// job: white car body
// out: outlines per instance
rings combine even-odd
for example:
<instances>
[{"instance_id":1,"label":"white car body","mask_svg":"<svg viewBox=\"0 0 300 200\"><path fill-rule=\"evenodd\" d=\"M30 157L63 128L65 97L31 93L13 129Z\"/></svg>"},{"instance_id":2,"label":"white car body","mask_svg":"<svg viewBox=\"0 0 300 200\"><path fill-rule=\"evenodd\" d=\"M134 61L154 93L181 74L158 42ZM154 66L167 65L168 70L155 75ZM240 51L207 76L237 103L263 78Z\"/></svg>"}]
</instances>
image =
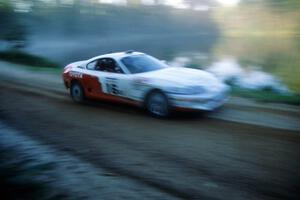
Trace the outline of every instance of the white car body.
<instances>
[{"instance_id":1,"label":"white car body","mask_svg":"<svg viewBox=\"0 0 300 200\"><path fill-rule=\"evenodd\" d=\"M136 102L143 105L146 97L149 92L154 90L158 90L162 92L167 96L170 106L174 108L179 108L197 110L213 110L225 103L228 97L229 87L214 76L208 72L202 70L186 68L172 67L167 67L162 69L140 73L136 73L132 74L126 66L121 60L126 57L130 56L147 55L139 52L121 52L102 55L90 59L69 64L65 69L63 78L67 87L70 87L70 82L74 79L81 81L79 79L85 80L85 76L96 77L102 90L98 92L104 93L104 96L113 96L121 99L125 99ZM103 58L110 58L114 60L124 73L115 73L88 69L87 67L90 63ZM89 93L89 89L85 88L85 93ZM85 87L85 83L81 84Z\"/></svg>"}]
</instances>

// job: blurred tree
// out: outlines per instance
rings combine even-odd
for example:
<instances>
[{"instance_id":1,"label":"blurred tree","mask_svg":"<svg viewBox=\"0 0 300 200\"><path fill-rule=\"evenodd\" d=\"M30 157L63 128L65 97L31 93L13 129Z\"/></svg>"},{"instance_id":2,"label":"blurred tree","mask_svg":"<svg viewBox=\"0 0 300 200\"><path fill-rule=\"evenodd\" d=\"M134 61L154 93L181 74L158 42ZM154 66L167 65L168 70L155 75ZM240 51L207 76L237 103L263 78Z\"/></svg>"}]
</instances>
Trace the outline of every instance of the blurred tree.
<instances>
[{"instance_id":1,"label":"blurred tree","mask_svg":"<svg viewBox=\"0 0 300 200\"><path fill-rule=\"evenodd\" d=\"M209 6L214 5L215 1L213 0L184 0L185 3L192 9L196 7L197 6Z\"/></svg>"},{"instance_id":2,"label":"blurred tree","mask_svg":"<svg viewBox=\"0 0 300 200\"><path fill-rule=\"evenodd\" d=\"M158 5L162 3L161 0L154 0L154 5Z\"/></svg>"},{"instance_id":3,"label":"blurred tree","mask_svg":"<svg viewBox=\"0 0 300 200\"><path fill-rule=\"evenodd\" d=\"M277 8L284 9L282 8L295 9L299 9L300 7L300 1L298 0L264 0L255 0L257 1L249 0L244 0L240 2L243 4L249 5L250 4L255 5L259 4L261 5L263 4L268 7L273 8Z\"/></svg>"},{"instance_id":4,"label":"blurred tree","mask_svg":"<svg viewBox=\"0 0 300 200\"><path fill-rule=\"evenodd\" d=\"M127 5L131 6L134 5L132 6L140 5L141 4L141 0L127 0Z\"/></svg>"},{"instance_id":5,"label":"blurred tree","mask_svg":"<svg viewBox=\"0 0 300 200\"><path fill-rule=\"evenodd\" d=\"M0 28L1 26L0 33L0 40L8 41L12 48L20 48L25 46L26 37L26 33L25 28L20 22L16 12L15 13L14 8L10 1L5 0L1 0L0 3Z\"/></svg>"}]
</instances>

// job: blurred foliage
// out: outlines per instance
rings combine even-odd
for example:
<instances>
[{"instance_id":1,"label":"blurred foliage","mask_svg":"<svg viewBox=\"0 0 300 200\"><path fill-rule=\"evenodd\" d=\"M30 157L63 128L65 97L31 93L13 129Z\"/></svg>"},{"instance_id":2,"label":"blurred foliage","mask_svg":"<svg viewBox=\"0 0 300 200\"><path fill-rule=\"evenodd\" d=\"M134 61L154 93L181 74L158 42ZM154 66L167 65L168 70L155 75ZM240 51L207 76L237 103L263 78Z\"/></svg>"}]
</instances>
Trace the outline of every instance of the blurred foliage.
<instances>
[{"instance_id":1,"label":"blurred foliage","mask_svg":"<svg viewBox=\"0 0 300 200\"><path fill-rule=\"evenodd\" d=\"M300 81L299 77L300 71L300 49L296 42L298 39L287 37L288 38L260 37L250 37L246 38L242 37L228 37L222 39L215 48L216 55L221 56L229 56L234 57L239 59L241 65L245 68L251 68L255 67L274 75L278 77L293 91L300 94Z\"/></svg>"},{"instance_id":2,"label":"blurred foliage","mask_svg":"<svg viewBox=\"0 0 300 200\"><path fill-rule=\"evenodd\" d=\"M207 14L195 12L189 12L185 10L172 9L162 6L157 6L153 7L149 6L130 7L117 6L101 4L83 4L79 6L73 5L75 6L43 6L43 4L36 4L32 9L32 11L25 16L30 27L35 30L39 29L42 33L47 35L52 34L64 34L70 37L81 35L86 35L89 37L92 35L97 35L98 37L110 35L127 36L142 34L162 34L195 33L204 32L214 34L218 32L213 22Z\"/></svg>"},{"instance_id":3,"label":"blurred foliage","mask_svg":"<svg viewBox=\"0 0 300 200\"><path fill-rule=\"evenodd\" d=\"M54 68L58 68L61 66L58 64L53 62L48 60L48 59L33 55L17 50L9 50L7 51L0 51L0 59L11 62L21 64L39 67Z\"/></svg>"},{"instance_id":4,"label":"blurred foliage","mask_svg":"<svg viewBox=\"0 0 300 200\"><path fill-rule=\"evenodd\" d=\"M161 5L155 6L119 6L108 4L99 4L92 1L77 1L73 4L62 3L66 1L52 1L26 0L29 4L27 12L18 13L25 25L28 32L28 49L37 46L46 48L34 52L57 61L62 64L66 64L76 59L83 59L112 51L120 51L128 49L133 49L146 52L155 56L159 57L174 51L182 51L194 49L205 51L210 51L219 33L218 27L211 17L212 11L202 12L192 10L176 9L166 6ZM61 49L52 48L56 46Z\"/></svg>"},{"instance_id":5,"label":"blurred foliage","mask_svg":"<svg viewBox=\"0 0 300 200\"><path fill-rule=\"evenodd\" d=\"M0 27L5 27L0 29L0 40L4 40L9 42L10 44L11 42L12 47L17 48L23 47L25 46L26 36L25 26L21 21L16 12L14 12L13 6L10 1L6 0L1 0L0 3Z\"/></svg>"},{"instance_id":6,"label":"blurred foliage","mask_svg":"<svg viewBox=\"0 0 300 200\"><path fill-rule=\"evenodd\" d=\"M26 49L27 50L36 44L42 44L45 48L41 51L38 50L34 52L45 56L54 55L49 57L65 64L75 59L83 59L111 51L118 51L127 49L134 49L147 52L155 56L168 55L172 52L194 49L206 51L210 51L219 33L218 28L211 17L212 12L200 12L192 10L176 9L166 6L161 5L153 6L131 6L139 3L132 0L130 6L119 6L108 4L99 4L92 0L82 1L59 1L23 0L24 5L15 4L10 4L10 11L14 10L13 14L26 29L26 35L28 39ZM63 60L58 58L57 53L53 53L53 46L62 47L56 50L65 55ZM4 24L7 30L11 30L17 33L16 29ZM12 0L6 2L17 2Z\"/></svg>"},{"instance_id":7,"label":"blurred foliage","mask_svg":"<svg viewBox=\"0 0 300 200\"><path fill-rule=\"evenodd\" d=\"M287 10L295 9L299 9L300 7L299 0L260 0L256 1L250 0L242 0L241 3L242 4L249 6L249 5L251 6L259 3L271 8L274 9L274 8L277 9L277 8L281 10L284 9L289 9Z\"/></svg>"},{"instance_id":8,"label":"blurred foliage","mask_svg":"<svg viewBox=\"0 0 300 200\"><path fill-rule=\"evenodd\" d=\"M12 6L11 1L7 0L0 0L0 7L1 11L8 10L12 10Z\"/></svg>"},{"instance_id":9,"label":"blurred foliage","mask_svg":"<svg viewBox=\"0 0 300 200\"><path fill-rule=\"evenodd\" d=\"M300 30L300 0L298 3L290 4L289 3L281 4L275 7L276 4L267 4L262 2L262 3L243 4L238 7L229 8L219 8L215 13L215 18L223 32L227 36L241 37L250 36L275 36L279 37L292 36L299 36ZM287 7L282 5L289 5L292 7Z\"/></svg>"},{"instance_id":10,"label":"blurred foliage","mask_svg":"<svg viewBox=\"0 0 300 200\"><path fill-rule=\"evenodd\" d=\"M265 71L277 76L293 91L300 94L300 80L298 76L300 72L300 1L291 0L285 1L267 0L260 3L256 3L244 1L244 3L237 8L223 9L215 13L215 18L219 25L223 36L215 47L215 54L218 56L227 56L237 58L242 66L246 68L253 66L261 68Z\"/></svg>"},{"instance_id":11,"label":"blurred foliage","mask_svg":"<svg viewBox=\"0 0 300 200\"><path fill-rule=\"evenodd\" d=\"M20 10L16 4L8 3L13 1L7 0L5 5L10 5L9 13L10 20L15 18L12 14L19 16L29 30L30 34L38 33L46 35L51 35L55 36L64 34L70 37L80 36L84 35L88 37L95 35L99 37L109 35L128 36L142 34L158 34L201 33L213 35L219 34L217 27L210 17L211 13L207 12L201 12L171 8L166 6L121 6L94 3L92 0L86 1L74 1L71 5L59 0L54 1L27 0L22 2L29 8L21 13L11 12L14 5L15 10ZM13 30L20 31L6 24L3 24L6 30ZM130 5L140 4L138 0L128 1ZM3 17L2 22L6 21Z\"/></svg>"},{"instance_id":12,"label":"blurred foliage","mask_svg":"<svg viewBox=\"0 0 300 200\"><path fill-rule=\"evenodd\" d=\"M258 101L264 102L281 103L289 104L294 105L300 105L300 95L287 95L281 94L274 92L271 90L253 90L245 89L237 87L232 87L232 95L237 96L254 99Z\"/></svg>"},{"instance_id":13,"label":"blurred foliage","mask_svg":"<svg viewBox=\"0 0 300 200\"><path fill-rule=\"evenodd\" d=\"M210 6L214 5L216 4L216 0L184 0L184 1L190 8L194 8L200 5L201 6L205 5Z\"/></svg>"}]
</instances>

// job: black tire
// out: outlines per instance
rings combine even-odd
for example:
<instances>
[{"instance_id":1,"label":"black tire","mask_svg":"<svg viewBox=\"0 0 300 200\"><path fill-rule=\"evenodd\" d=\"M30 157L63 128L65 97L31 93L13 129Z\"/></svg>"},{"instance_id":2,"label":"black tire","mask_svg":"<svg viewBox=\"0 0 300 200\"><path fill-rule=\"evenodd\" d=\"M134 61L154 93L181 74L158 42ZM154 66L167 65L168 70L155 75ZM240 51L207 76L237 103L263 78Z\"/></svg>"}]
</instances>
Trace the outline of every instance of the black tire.
<instances>
[{"instance_id":1,"label":"black tire","mask_svg":"<svg viewBox=\"0 0 300 200\"><path fill-rule=\"evenodd\" d=\"M71 97L74 102L79 103L83 103L85 99L85 96L83 88L79 82L73 82L72 84L71 82L70 93Z\"/></svg>"},{"instance_id":2,"label":"black tire","mask_svg":"<svg viewBox=\"0 0 300 200\"><path fill-rule=\"evenodd\" d=\"M162 92L158 90L157 90L150 92L147 96L145 101L145 105L147 112L151 115L155 117L164 118L168 117L170 114L171 109L170 108L169 101L166 95Z\"/></svg>"}]
</instances>

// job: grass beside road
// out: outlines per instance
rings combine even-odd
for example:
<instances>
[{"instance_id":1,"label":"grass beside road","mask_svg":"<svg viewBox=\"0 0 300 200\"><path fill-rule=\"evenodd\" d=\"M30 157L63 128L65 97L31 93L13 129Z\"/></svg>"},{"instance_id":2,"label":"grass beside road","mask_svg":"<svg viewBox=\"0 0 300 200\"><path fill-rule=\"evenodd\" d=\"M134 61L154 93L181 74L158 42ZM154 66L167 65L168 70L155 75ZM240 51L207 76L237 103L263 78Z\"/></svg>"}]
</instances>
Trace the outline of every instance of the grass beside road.
<instances>
[{"instance_id":1,"label":"grass beside road","mask_svg":"<svg viewBox=\"0 0 300 200\"><path fill-rule=\"evenodd\" d=\"M34 67L43 68L60 68L60 65L54 62L42 57L26 53L22 51L18 50L8 50L6 51L0 51L0 59L6 61L18 64L26 65Z\"/></svg>"},{"instance_id":2,"label":"grass beside road","mask_svg":"<svg viewBox=\"0 0 300 200\"><path fill-rule=\"evenodd\" d=\"M281 94L273 91L259 90L255 90L245 89L237 87L232 87L232 95L241 97L253 99L260 102L264 102L281 103L289 104L294 105L300 105L300 95L298 94Z\"/></svg>"}]
</instances>

